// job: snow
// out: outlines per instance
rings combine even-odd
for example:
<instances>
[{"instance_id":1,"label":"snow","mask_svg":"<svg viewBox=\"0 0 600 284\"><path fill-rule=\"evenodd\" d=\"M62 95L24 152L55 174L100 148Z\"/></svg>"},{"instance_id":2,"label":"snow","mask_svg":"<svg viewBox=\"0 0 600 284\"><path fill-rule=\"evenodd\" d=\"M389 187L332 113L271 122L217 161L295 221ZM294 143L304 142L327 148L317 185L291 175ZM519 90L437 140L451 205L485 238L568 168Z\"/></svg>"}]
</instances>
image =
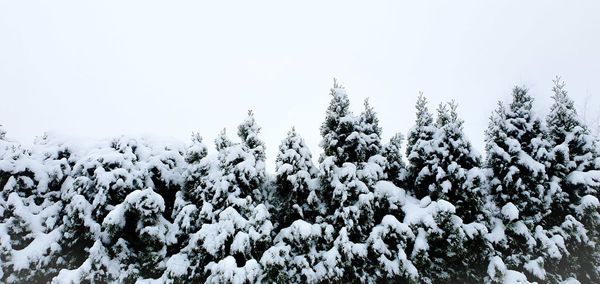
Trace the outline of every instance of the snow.
<instances>
[{"instance_id":1,"label":"snow","mask_svg":"<svg viewBox=\"0 0 600 284\"><path fill-rule=\"evenodd\" d=\"M581 171L574 171L569 174L567 178L570 183L575 184L580 184L596 186L600 185L600 170L594 170L585 172Z\"/></svg>"},{"instance_id":2,"label":"snow","mask_svg":"<svg viewBox=\"0 0 600 284\"><path fill-rule=\"evenodd\" d=\"M515 205L510 202L509 202L502 207L501 212L510 222L519 218L519 211Z\"/></svg>"},{"instance_id":3,"label":"snow","mask_svg":"<svg viewBox=\"0 0 600 284\"><path fill-rule=\"evenodd\" d=\"M522 284L532 283L528 281L526 275L521 272L516 271L512 270L507 270L505 273L503 283L508 284L517 284L524 283Z\"/></svg>"},{"instance_id":4,"label":"snow","mask_svg":"<svg viewBox=\"0 0 600 284\"><path fill-rule=\"evenodd\" d=\"M545 280L546 276L546 272L543 268L543 262L544 264L543 258L540 257L533 260L531 260L524 264L524 267L527 271L531 273L537 277L542 280Z\"/></svg>"}]
</instances>

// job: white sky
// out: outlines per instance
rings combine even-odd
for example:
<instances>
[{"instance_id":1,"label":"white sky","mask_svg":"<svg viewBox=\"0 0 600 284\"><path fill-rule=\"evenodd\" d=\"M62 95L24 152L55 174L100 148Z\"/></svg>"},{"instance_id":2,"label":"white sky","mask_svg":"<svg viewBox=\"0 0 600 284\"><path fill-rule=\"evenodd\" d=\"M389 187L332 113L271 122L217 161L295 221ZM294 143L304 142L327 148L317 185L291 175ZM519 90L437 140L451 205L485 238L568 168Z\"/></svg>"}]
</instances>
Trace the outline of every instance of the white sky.
<instances>
[{"instance_id":1,"label":"white sky","mask_svg":"<svg viewBox=\"0 0 600 284\"><path fill-rule=\"evenodd\" d=\"M209 4L194 1L1 1L0 6L0 124L4 124L9 137L27 143L45 131L56 131L73 136L98 138L123 134L150 134L177 138L187 142L192 131L199 131L212 150L214 137L225 126L232 137L249 108L254 110L268 148L269 168L273 168L274 155L281 140L293 124L307 141L315 158L319 152L319 127L324 118L333 77L337 77L347 89L355 112L362 110L362 102L367 96L378 113L386 139L396 132L406 133L414 122L414 103L419 90L425 91L433 111L439 102L456 98L469 137L478 150L483 150L483 132L497 99L507 100L514 84L526 85L536 98L538 112L544 115L551 102L551 81L555 75L562 75L572 96L580 108L589 96L589 111L599 112L600 105L600 1L460 1L421 2L383 1L356 2L352 1L213 1Z\"/></svg>"}]
</instances>

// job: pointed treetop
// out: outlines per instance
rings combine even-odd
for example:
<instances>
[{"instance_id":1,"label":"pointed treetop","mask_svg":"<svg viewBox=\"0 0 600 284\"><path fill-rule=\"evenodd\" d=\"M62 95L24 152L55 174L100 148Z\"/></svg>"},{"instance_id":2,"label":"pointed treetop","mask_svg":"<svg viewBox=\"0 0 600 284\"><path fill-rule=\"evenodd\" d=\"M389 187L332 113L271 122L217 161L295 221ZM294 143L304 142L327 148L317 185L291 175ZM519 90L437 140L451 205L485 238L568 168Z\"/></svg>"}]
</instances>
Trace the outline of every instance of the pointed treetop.
<instances>
[{"instance_id":1,"label":"pointed treetop","mask_svg":"<svg viewBox=\"0 0 600 284\"><path fill-rule=\"evenodd\" d=\"M189 147L185 158L188 163L193 163L198 162L207 155L208 151L206 146L202 143L203 138L201 137L199 133L193 132L192 131L191 139L193 144Z\"/></svg>"},{"instance_id":2,"label":"pointed treetop","mask_svg":"<svg viewBox=\"0 0 600 284\"><path fill-rule=\"evenodd\" d=\"M6 131L3 129L3 125L0 125L0 140L4 140L6 135Z\"/></svg>"},{"instance_id":3,"label":"pointed treetop","mask_svg":"<svg viewBox=\"0 0 600 284\"><path fill-rule=\"evenodd\" d=\"M575 108L573 100L569 97L565 88L566 84L558 75L553 81L554 85L552 89L553 93L554 93L552 97L554 101L550 111L549 118L553 118L557 120L578 120L577 116L577 112ZM550 125L553 122L561 122L559 121L548 121Z\"/></svg>"},{"instance_id":4,"label":"pointed treetop","mask_svg":"<svg viewBox=\"0 0 600 284\"><path fill-rule=\"evenodd\" d=\"M263 141L259 139L258 134L260 132L261 128L256 122L254 115L252 110L248 110L248 117L238 127L238 135L241 139L243 144L247 146L250 150L251 149L257 159L261 160L265 160L265 146Z\"/></svg>"},{"instance_id":5,"label":"pointed treetop","mask_svg":"<svg viewBox=\"0 0 600 284\"><path fill-rule=\"evenodd\" d=\"M215 139L215 143L217 151L221 151L221 150L229 147L232 146L233 143L231 141L227 136L226 132L226 128L223 128L223 129Z\"/></svg>"},{"instance_id":6,"label":"pointed treetop","mask_svg":"<svg viewBox=\"0 0 600 284\"><path fill-rule=\"evenodd\" d=\"M440 103L440 104L437 110L438 114L437 121L435 126L442 127L451 123L456 125L457 127L462 128L463 121L458 118L457 109L458 106L454 100L449 101L451 102L444 103Z\"/></svg>"},{"instance_id":7,"label":"pointed treetop","mask_svg":"<svg viewBox=\"0 0 600 284\"><path fill-rule=\"evenodd\" d=\"M362 124L368 124L367 128L368 127L372 127L371 132L374 132L381 136L381 128L378 126L379 122L374 109L370 104L369 102L369 98L366 98L364 102L364 110L361 114L360 119Z\"/></svg>"},{"instance_id":8,"label":"pointed treetop","mask_svg":"<svg viewBox=\"0 0 600 284\"><path fill-rule=\"evenodd\" d=\"M427 107L427 100L422 91L420 91L419 94L416 104L416 112L417 120L416 122L417 126L422 126L431 125L433 122L433 118Z\"/></svg>"},{"instance_id":9,"label":"pointed treetop","mask_svg":"<svg viewBox=\"0 0 600 284\"><path fill-rule=\"evenodd\" d=\"M436 124L439 127L441 127L449 123L451 120L450 114L447 107L447 104L443 103L440 103L437 110L438 114Z\"/></svg>"},{"instance_id":10,"label":"pointed treetop","mask_svg":"<svg viewBox=\"0 0 600 284\"><path fill-rule=\"evenodd\" d=\"M342 83L339 83L337 79L334 76L333 80L334 84L333 85L333 89L344 89L344 87L340 84Z\"/></svg>"},{"instance_id":11,"label":"pointed treetop","mask_svg":"<svg viewBox=\"0 0 600 284\"><path fill-rule=\"evenodd\" d=\"M202 137L198 132L192 132L191 137L192 143L202 143L203 138Z\"/></svg>"},{"instance_id":12,"label":"pointed treetop","mask_svg":"<svg viewBox=\"0 0 600 284\"><path fill-rule=\"evenodd\" d=\"M522 113L531 111L533 104L533 99L528 93L528 89L523 87L515 86L513 89L512 97L512 101L510 105L510 110L518 114L522 114Z\"/></svg>"}]
</instances>

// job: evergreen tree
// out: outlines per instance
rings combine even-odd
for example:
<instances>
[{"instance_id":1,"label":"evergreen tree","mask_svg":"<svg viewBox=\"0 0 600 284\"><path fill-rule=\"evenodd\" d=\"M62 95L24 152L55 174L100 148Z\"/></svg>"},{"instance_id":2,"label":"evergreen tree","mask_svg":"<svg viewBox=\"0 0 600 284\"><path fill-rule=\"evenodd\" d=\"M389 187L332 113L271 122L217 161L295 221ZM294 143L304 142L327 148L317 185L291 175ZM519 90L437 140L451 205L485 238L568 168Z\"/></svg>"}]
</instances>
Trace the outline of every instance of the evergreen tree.
<instances>
[{"instance_id":1,"label":"evergreen tree","mask_svg":"<svg viewBox=\"0 0 600 284\"><path fill-rule=\"evenodd\" d=\"M211 182L204 190L202 209L200 213L205 220L201 228L190 236L189 244L171 259L184 267L173 267L167 263L168 267L163 276L167 282L195 282L199 281L211 283L234 282L256 282L262 271L258 261L270 242L272 226L266 206L258 202L262 197L261 188L265 180L264 163L264 144L258 137L259 127L255 122L252 111L238 129L238 134L243 143L239 144L231 143L223 131L216 141L219 154L211 168L208 178Z\"/></svg>"},{"instance_id":2,"label":"evergreen tree","mask_svg":"<svg viewBox=\"0 0 600 284\"><path fill-rule=\"evenodd\" d=\"M483 282L485 266L490 250L486 236L488 232L484 225L476 222L465 224L455 214L455 206L444 200L430 201L429 197L424 197L417 208L406 208L406 214L412 214L405 218L415 235L414 245L410 254L410 259L419 272L419 282L426 283L479 283ZM424 213L427 218L420 217Z\"/></svg>"},{"instance_id":3,"label":"evergreen tree","mask_svg":"<svg viewBox=\"0 0 600 284\"><path fill-rule=\"evenodd\" d=\"M101 224L106 234L103 240L103 245L107 250L108 254L121 268L119 278L114 280L133 282L140 278L156 278L160 276L165 268L163 260L166 256L169 223L162 215L165 209L164 199L149 187L143 190L137 190L128 194L124 202L111 210Z\"/></svg>"},{"instance_id":4,"label":"evergreen tree","mask_svg":"<svg viewBox=\"0 0 600 284\"><path fill-rule=\"evenodd\" d=\"M355 132L356 122L356 118L349 109L350 103L347 95L345 89L334 80L334 85L330 93L332 97L330 104L327 110L325 120L321 126L320 131L323 138L319 145L324 149L319 161L323 162L327 157L331 157L336 166L342 166L344 162L356 163L359 159L357 151L358 145L358 137L350 137Z\"/></svg>"},{"instance_id":5,"label":"evergreen tree","mask_svg":"<svg viewBox=\"0 0 600 284\"><path fill-rule=\"evenodd\" d=\"M325 223L315 224L311 224L303 220L296 220L289 226L280 230L274 241L274 245L269 248L262 256L260 262L264 268L264 272L261 281L266 282L289 283L323 283L336 278L340 270L336 267L337 261L328 262L329 256L335 254L335 250L331 249L329 244L333 243L335 232L333 226Z\"/></svg>"},{"instance_id":6,"label":"evergreen tree","mask_svg":"<svg viewBox=\"0 0 600 284\"><path fill-rule=\"evenodd\" d=\"M525 88L515 87L512 94L512 101L509 108L505 108L501 103L492 117L486 135L487 164L492 171L494 177L491 181L492 192L499 207L510 202L516 206L522 216L528 218L527 222L531 224L538 222L541 218L543 206L542 202L545 191L544 187L548 178L546 172L549 144L546 139L545 132L541 121L532 111L533 99Z\"/></svg>"},{"instance_id":7,"label":"evergreen tree","mask_svg":"<svg viewBox=\"0 0 600 284\"><path fill-rule=\"evenodd\" d=\"M292 128L280 145L278 154L276 158L276 194L274 203L275 207L276 216L273 220L277 220L279 228L284 228L288 226L295 220L300 219L314 221L319 211L320 206L316 191L318 170L313 164L311 154L303 139L299 136L294 128Z\"/></svg>"},{"instance_id":8,"label":"evergreen tree","mask_svg":"<svg viewBox=\"0 0 600 284\"><path fill-rule=\"evenodd\" d=\"M592 267L600 267L600 256L597 235L600 212L595 202L588 202L584 200L597 200L600 184L600 175L594 173L598 170L594 162L598 155L594 147L594 141L587 128L579 119L573 102L569 97L565 88L565 83L558 77L554 80L553 93L554 102L546 119L553 148L551 152L552 160L550 171L551 180L550 189L546 197L547 206L550 210L543 222L549 226L558 226L557 230L565 240L570 257L562 257L559 262L553 263L555 276L558 280L573 276L585 283L590 283L600 281L600 272ZM582 235L585 231L589 232Z\"/></svg>"},{"instance_id":9,"label":"evergreen tree","mask_svg":"<svg viewBox=\"0 0 600 284\"><path fill-rule=\"evenodd\" d=\"M548 180L547 171L549 164L548 142L545 130L540 120L532 111L533 99L525 88L515 87L512 94L512 102L507 109L501 102L492 116L486 135L487 164L490 169L491 179L490 184L492 197L499 211L496 218L491 219L492 236L491 240L498 254L508 269L524 272L529 279L545 280L547 275L543 265L559 257L565 252L563 247L555 245L557 241L552 232L540 227L545 207L543 201Z\"/></svg>"},{"instance_id":10,"label":"evergreen tree","mask_svg":"<svg viewBox=\"0 0 600 284\"><path fill-rule=\"evenodd\" d=\"M362 182L364 182L371 191L376 182L385 178L384 173L384 169L386 166L387 160L382 156L381 135L382 130L379 126L379 121L374 110L366 99L364 103L365 110L359 116L355 130L351 137L355 137L356 143L358 146L357 150L358 156L357 167L358 165L357 175Z\"/></svg>"},{"instance_id":11,"label":"evergreen tree","mask_svg":"<svg viewBox=\"0 0 600 284\"><path fill-rule=\"evenodd\" d=\"M402 156L401 147L403 139L402 134L398 133L391 137L389 142L383 146L382 153L383 157L385 157L386 163L384 169L384 173L387 180L392 182L399 187L403 186L405 180L406 170L406 166L403 160Z\"/></svg>"},{"instance_id":12,"label":"evergreen tree","mask_svg":"<svg viewBox=\"0 0 600 284\"><path fill-rule=\"evenodd\" d=\"M358 152L358 161L363 162L367 162L372 157L381 153L381 127L379 127L379 121L373 108L369 103L368 99L365 99L364 104L364 111L359 115L356 131L359 135L354 136L358 136L359 140L357 152Z\"/></svg>"},{"instance_id":13,"label":"evergreen tree","mask_svg":"<svg viewBox=\"0 0 600 284\"><path fill-rule=\"evenodd\" d=\"M432 168L435 176L435 183L429 185L432 200L443 199L455 205L457 214L466 222L484 220L483 211L486 193L484 189L485 176L480 168L480 157L477 155L463 132L463 121L459 119L456 111L457 105L453 101L447 104L441 104L438 110L438 118L436 124L437 131L433 141L435 160Z\"/></svg>"},{"instance_id":14,"label":"evergreen tree","mask_svg":"<svg viewBox=\"0 0 600 284\"><path fill-rule=\"evenodd\" d=\"M429 185L434 184L435 180L430 163L434 160L433 156L433 148L432 143L436 129L433 123L433 118L427 107L427 101L421 92L416 103L416 122L414 127L409 130L407 148L406 153L409 163L407 167L407 177L408 187L416 197L420 199L429 195Z\"/></svg>"},{"instance_id":15,"label":"evergreen tree","mask_svg":"<svg viewBox=\"0 0 600 284\"><path fill-rule=\"evenodd\" d=\"M0 127L0 140L5 140L6 138L6 132L3 128L1 124Z\"/></svg>"},{"instance_id":16,"label":"evergreen tree","mask_svg":"<svg viewBox=\"0 0 600 284\"><path fill-rule=\"evenodd\" d=\"M373 205L374 197L372 188L377 181L383 178L383 169L386 160L379 154L381 148L380 135L381 130L378 125L378 121L372 108L366 102L364 111L358 119L349 110L349 101L345 91L334 81L334 87L331 92L332 98L324 122L321 127L323 153L320 158L320 169L321 195L326 209L323 220L331 224L338 233L328 254L331 261L337 263L336 272L328 276L329 281L349 281L353 279L367 280L369 276L364 267L368 264L366 244L368 233L375 225L375 214Z\"/></svg>"},{"instance_id":17,"label":"evergreen tree","mask_svg":"<svg viewBox=\"0 0 600 284\"><path fill-rule=\"evenodd\" d=\"M33 146L27 149L15 143L0 139L0 185L2 189L0 193L0 239L2 243L0 247L0 281L8 283L29 282L47 282L58 272L59 266L54 260L54 256L59 252L58 240L61 236L60 223L62 205L60 201L60 189L70 170L69 155L67 147L48 134L42 138L36 139Z\"/></svg>"}]
</instances>

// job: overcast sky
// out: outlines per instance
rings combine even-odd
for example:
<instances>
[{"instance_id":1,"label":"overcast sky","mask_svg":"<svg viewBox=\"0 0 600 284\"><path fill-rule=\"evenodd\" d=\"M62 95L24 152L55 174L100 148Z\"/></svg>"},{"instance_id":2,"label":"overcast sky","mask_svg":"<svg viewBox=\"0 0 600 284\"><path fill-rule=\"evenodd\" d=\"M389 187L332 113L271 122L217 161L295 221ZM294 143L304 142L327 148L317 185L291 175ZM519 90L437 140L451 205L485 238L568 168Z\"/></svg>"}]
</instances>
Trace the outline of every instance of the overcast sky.
<instances>
[{"instance_id":1,"label":"overcast sky","mask_svg":"<svg viewBox=\"0 0 600 284\"><path fill-rule=\"evenodd\" d=\"M333 77L338 78L347 89L354 112L359 113L367 96L379 115L385 140L398 131L406 134L414 122L414 104L419 91L424 91L433 111L441 101L456 99L470 139L479 151L483 151L483 132L497 100L508 100L514 84L527 86L536 99L536 110L543 116L551 103L552 78L559 74L566 80L569 93L581 109L587 96L589 111L599 112L600 106L600 1L413 1L360 1L212 1L205 3L192 1L1 1L0 6L0 120L10 137L27 144L46 130L79 137L99 138L124 134L150 134L177 138L187 142L192 131L200 132L213 152L213 138L225 126L232 137L249 109L253 109L267 145L270 169L280 142L293 124L306 140L315 156L319 153L319 127L324 118Z\"/></svg>"}]
</instances>

